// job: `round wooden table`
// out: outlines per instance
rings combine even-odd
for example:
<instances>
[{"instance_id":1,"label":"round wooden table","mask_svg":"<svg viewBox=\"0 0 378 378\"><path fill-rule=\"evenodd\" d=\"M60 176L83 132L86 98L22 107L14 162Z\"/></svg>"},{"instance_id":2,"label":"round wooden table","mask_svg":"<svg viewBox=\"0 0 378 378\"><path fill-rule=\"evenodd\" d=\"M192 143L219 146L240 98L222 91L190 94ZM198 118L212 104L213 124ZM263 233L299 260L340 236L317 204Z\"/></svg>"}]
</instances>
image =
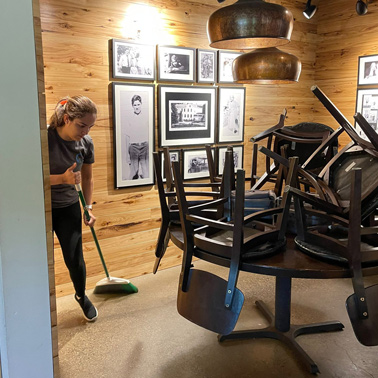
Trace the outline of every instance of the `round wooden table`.
<instances>
[{"instance_id":1,"label":"round wooden table","mask_svg":"<svg viewBox=\"0 0 378 378\"><path fill-rule=\"evenodd\" d=\"M291 324L290 320L291 296L291 290L292 278L326 279L337 278L351 278L351 272L349 268L344 266L326 262L311 257L296 249L293 237L288 237L286 250L276 255L248 262L242 262L240 270L247 272L268 275L276 277L275 294L275 316L262 301L256 301L256 305L270 323L267 328L239 331L235 331L227 335L218 335L219 341L234 339L261 338L273 338L284 342L294 350L312 374L317 374L319 370L316 364L296 341L295 337L304 334L342 330L345 326L338 321L296 325ZM195 256L209 262L228 267L231 260L197 250ZM378 266L362 269L365 276L378 274Z\"/></svg>"}]
</instances>

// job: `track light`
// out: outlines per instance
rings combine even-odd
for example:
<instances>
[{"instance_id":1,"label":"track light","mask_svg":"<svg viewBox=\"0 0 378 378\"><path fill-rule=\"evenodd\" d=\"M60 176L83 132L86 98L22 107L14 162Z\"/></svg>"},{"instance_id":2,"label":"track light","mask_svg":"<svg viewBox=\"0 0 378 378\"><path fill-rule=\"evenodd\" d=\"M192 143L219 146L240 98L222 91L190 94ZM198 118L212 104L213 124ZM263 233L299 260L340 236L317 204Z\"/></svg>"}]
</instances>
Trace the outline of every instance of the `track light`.
<instances>
[{"instance_id":1,"label":"track light","mask_svg":"<svg viewBox=\"0 0 378 378\"><path fill-rule=\"evenodd\" d=\"M361 0L358 0L356 4L356 11L358 15L363 15L367 13L368 8L367 3Z\"/></svg>"},{"instance_id":2,"label":"track light","mask_svg":"<svg viewBox=\"0 0 378 378\"><path fill-rule=\"evenodd\" d=\"M306 6L305 10L303 11L303 15L308 19L312 18L315 13L316 13L317 7L315 5L311 5L311 0L308 0ZM360 1L362 0L358 0Z\"/></svg>"}]
</instances>

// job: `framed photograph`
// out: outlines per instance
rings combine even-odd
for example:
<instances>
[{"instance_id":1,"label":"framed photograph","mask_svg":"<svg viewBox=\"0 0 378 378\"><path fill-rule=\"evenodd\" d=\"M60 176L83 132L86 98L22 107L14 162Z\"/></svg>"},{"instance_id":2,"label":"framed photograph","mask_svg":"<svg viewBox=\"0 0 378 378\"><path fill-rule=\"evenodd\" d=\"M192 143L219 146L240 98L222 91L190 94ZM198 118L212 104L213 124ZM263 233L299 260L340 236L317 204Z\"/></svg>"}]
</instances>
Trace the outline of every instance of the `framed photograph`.
<instances>
[{"instance_id":1,"label":"framed photograph","mask_svg":"<svg viewBox=\"0 0 378 378\"><path fill-rule=\"evenodd\" d=\"M244 150L243 145L239 145L237 146L233 146L233 156L235 172L239 169L243 168L243 154ZM227 147L219 147L218 150L218 175L222 175L224 168L225 156L227 149Z\"/></svg>"},{"instance_id":2,"label":"framed photograph","mask_svg":"<svg viewBox=\"0 0 378 378\"><path fill-rule=\"evenodd\" d=\"M155 59L156 53L156 46L152 45L148 45L138 44L126 41L125 40L113 39L112 44L113 74L113 78L115 78L145 80L151 81L155 80L155 69L156 63Z\"/></svg>"},{"instance_id":3,"label":"framed photograph","mask_svg":"<svg viewBox=\"0 0 378 378\"><path fill-rule=\"evenodd\" d=\"M245 87L219 87L219 104L218 109L219 115L218 120L219 118L218 141L219 143L230 142L242 142L244 139L244 127L245 105Z\"/></svg>"},{"instance_id":4,"label":"framed photograph","mask_svg":"<svg viewBox=\"0 0 378 378\"><path fill-rule=\"evenodd\" d=\"M216 87L174 86L159 85L159 111L160 115L159 134L159 146L176 146L208 144L213 144L215 140L216 94Z\"/></svg>"},{"instance_id":5,"label":"framed photograph","mask_svg":"<svg viewBox=\"0 0 378 378\"><path fill-rule=\"evenodd\" d=\"M195 56L196 50L192 48L169 46L158 46L158 80L171 81L176 81L195 82Z\"/></svg>"},{"instance_id":6,"label":"framed photograph","mask_svg":"<svg viewBox=\"0 0 378 378\"><path fill-rule=\"evenodd\" d=\"M180 150L176 150L174 151L170 150L169 152L170 158L171 163L175 161L181 161L180 158ZM161 169L163 182L167 181L166 180L166 178L164 166L164 153L160 151ZM172 178L173 176L173 171L172 173Z\"/></svg>"},{"instance_id":7,"label":"framed photograph","mask_svg":"<svg viewBox=\"0 0 378 378\"><path fill-rule=\"evenodd\" d=\"M378 133L378 89L358 89L357 91L356 112L361 113L376 132ZM365 134L360 127L357 122L355 124L356 130L361 137L368 140Z\"/></svg>"},{"instance_id":8,"label":"framed photograph","mask_svg":"<svg viewBox=\"0 0 378 378\"><path fill-rule=\"evenodd\" d=\"M234 83L232 68L233 63L234 59L241 55L241 53L228 51L223 51L219 50L218 53L219 54L218 59L218 82L221 83Z\"/></svg>"},{"instance_id":9,"label":"framed photograph","mask_svg":"<svg viewBox=\"0 0 378 378\"><path fill-rule=\"evenodd\" d=\"M358 75L358 85L378 85L378 55L372 55L368 56L359 56Z\"/></svg>"},{"instance_id":10,"label":"framed photograph","mask_svg":"<svg viewBox=\"0 0 378 378\"><path fill-rule=\"evenodd\" d=\"M215 83L217 79L217 51L212 50L197 49L197 83Z\"/></svg>"},{"instance_id":11,"label":"framed photograph","mask_svg":"<svg viewBox=\"0 0 378 378\"><path fill-rule=\"evenodd\" d=\"M194 149L190 150L183 150L183 179L185 180L202 178L209 177L209 169L206 151L205 149ZM214 149L212 149L213 158L214 156Z\"/></svg>"},{"instance_id":12,"label":"framed photograph","mask_svg":"<svg viewBox=\"0 0 378 378\"><path fill-rule=\"evenodd\" d=\"M153 161L152 154L154 150L154 133L155 121L154 108L155 91L153 84L137 84L113 83L113 103L115 170L115 187L120 188L154 184Z\"/></svg>"}]
</instances>

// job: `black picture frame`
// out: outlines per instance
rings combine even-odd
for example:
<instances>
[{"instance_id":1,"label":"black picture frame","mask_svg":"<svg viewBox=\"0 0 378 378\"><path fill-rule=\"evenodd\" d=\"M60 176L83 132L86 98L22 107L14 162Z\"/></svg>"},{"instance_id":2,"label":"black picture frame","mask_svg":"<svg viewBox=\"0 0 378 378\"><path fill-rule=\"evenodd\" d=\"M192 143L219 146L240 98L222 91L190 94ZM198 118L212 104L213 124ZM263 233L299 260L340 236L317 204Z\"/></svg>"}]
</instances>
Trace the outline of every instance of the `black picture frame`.
<instances>
[{"instance_id":1,"label":"black picture frame","mask_svg":"<svg viewBox=\"0 0 378 378\"><path fill-rule=\"evenodd\" d=\"M238 169L242 169L243 168L244 156L244 146L242 145L235 145L234 144L233 149L234 162L235 174ZM223 146L225 147L218 147L218 156L217 160L218 162L217 167L218 171L218 175L222 175L223 173L224 167L225 155L227 150L227 146Z\"/></svg>"},{"instance_id":2,"label":"black picture frame","mask_svg":"<svg viewBox=\"0 0 378 378\"><path fill-rule=\"evenodd\" d=\"M198 179L206 178L210 176L209 167L207 157L206 149L191 149L183 150L182 167L182 174L184 180ZM213 147L212 149L213 159L215 156L215 152Z\"/></svg>"},{"instance_id":3,"label":"black picture frame","mask_svg":"<svg viewBox=\"0 0 378 378\"><path fill-rule=\"evenodd\" d=\"M366 56L359 56L358 71L358 79L357 84L358 86L373 85L378 85L378 55L368 55Z\"/></svg>"},{"instance_id":4,"label":"black picture frame","mask_svg":"<svg viewBox=\"0 0 378 378\"><path fill-rule=\"evenodd\" d=\"M197 83L205 83L207 84L216 83L217 79L217 71L218 67L217 58L218 55L216 50L201 49L197 49Z\"/></svg>"},{"instance_id":5,"label":"black picture frame","mask_svg":"<svg viewBox=\"0 0 378 378\"><path fill-rule=\"evenodd\" d=\"M219 87L219 93L218 97L219 101L218 108L218 143L235 143L244 141L245 104L245 95L246 91L245 87L232 87L229 86L225 87Z\"/></svg>"},{"instance_id":6,"label":"black picture frame","mask_svg":"<svg viewBox=\"0 0 378 378\"><path fill-rule=\"evenodd\" d=\"M357 89L356 102L356 108L355 112L361 113L362 115L378 134L378 88L365 88L363 89ZM357 122L355 120L355 127L358 134L363 138L369 141L365 134L362 130Z\"/></svg>"},{"instance_id":7,"label":"black picture frame","mask_svg":"<svg viewBox=\"0 0 378 378\"><path fill-rule=\"evenodd\" d=\"M142 84L120 83L112 82L113 100L114 140L115 184L115 188L122 188L154 184L153 162L153 158L155 135L155 86L152 84Z\"/></svg>"},{"instance_id":8,"label":"black picture frame","mask_svg":"<svg viewBox=\"0 0 378 378\"><path fill-rule=\"evenodd\" d=\"M223 50L223 51L219 50L218 53L218 83L234 83L232 68L233 60L239 56L241 55L241 53L233 51L227 51Z\"/></svg>"},{"instance_id":9,"label":"black picture frame","mask_svg":"<svg viewBox=\"0 0 378 378\"><path fill-rule=\"evenodd\" d=\"M112 39L112 61L113 63L112 78L117 79L138 80L143 81L154 81L156 72L156 45L150 45L140 44L119 39Z\"/></svg>"},{"instance_id":10,"label":"black picture frame","mask_svg":"<svg viewBox=\"0 0 378 378\"><path fill-rule=\"evenodd\" d=\"M216 108L216 87L194 86L179 86L159 85L158 91L159 95L159 146L163 147L213 144L215 140Z\"/></svg>"},{"instance_id":11,"label":"black picture frame","mask_svg":"<svg viewBox=\"0 0 378 378\"><path fill-rule=\"evenodd\" d=\"M196 74L196 49L192 48L174 46L158 45L158 80L161 81L191 82L191 83L195 82Z\"/></svg>"},{"instance_id":12,"label":"black picture frame","mask_svg":"<svg viewBox=\"0 0 378 378\"><path fill-rule=\"evenodd\" d=\"M171 162L175 161L179 161L181 166L181 150L169 150L169 154L171 158ZM162 174L162 179L164 183L166 180L164 165L164 162L165 160L163 151L160 151L161 170ZM172 176L173 178L173 174L172 172Z\"/></svg>"}]
</instances>

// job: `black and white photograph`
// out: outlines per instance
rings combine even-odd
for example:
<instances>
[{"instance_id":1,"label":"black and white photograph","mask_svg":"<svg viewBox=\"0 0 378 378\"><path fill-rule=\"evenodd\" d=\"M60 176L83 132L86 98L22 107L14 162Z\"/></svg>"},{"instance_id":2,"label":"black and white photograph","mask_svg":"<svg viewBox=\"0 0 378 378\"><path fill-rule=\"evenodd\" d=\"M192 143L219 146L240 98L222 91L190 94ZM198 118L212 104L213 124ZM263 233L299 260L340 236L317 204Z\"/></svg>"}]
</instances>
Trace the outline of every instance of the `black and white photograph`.
<instances>
[{"instance_id":1,"label":"black and white photograph","mask_svg":"<svg viewBox=\"0 0 378 378\"><path fill-rule=\"evenodd\" d=\"M123 40L114 39L112 40L113 60L113 78L144 80L152 81L155 80L155 66L156 46L139 44L134 43Z\"/></svg>"},{"instance_id":2,"label":"black and white photograph","mask_svg":"<svg viewBox=\"0 0 378 378\"><path fill-rule=\"evenodd\" d=\"M219 51L218 54L218 82L221 83L234 83L232 68L234 59L241 55L242 54L237 52L223 51Z\"/></svg>"},{"instance_id":3,"label":"black and white photograph","mask_svg":"<svg viewBox=\"0 0 378 378\"><path fill-rule=\"evenodd\" d=\"M245 87L219 87L219 104L218 109L219 113L218 132L218 143L231 142L242 142L244 138L244 125L245 103Z\"/></svg>"},{"instance_id":4,"label":"black and white photograph","mask_svg":"<svg viewBox=\"0 0 378 378\"><path fill-rule=\"evenodd\" d=\"M158 80L194 82L195 80L195 64L196 50L193 48L170 46L158 46Z\"/></svg>"},{"instance_id":5,"label":"black and white photograph","mask_svg":"<svg viewBox=\"0 0 378 378\"><path fill-rule=\"evenodd\" d=\"M197 49L197 83L215 83L217 79L217 51L213 50Z\"/></svg>"},{"instance_id":6,"label":"black and white photograph","mask_svg":"<svg viewBox=\"0 0 378 378\"><path fill-rule=\"evenodd\" d=\"M237 146L233 146L233 155L234 167L235 173L236 173L238 169L242 169L243 167L243 147L244 146L241 145ZM219 148L218 149L218 175L222 175L224 168L225 159L225 155L227 150L227 147L221 147Z\"/></svg>"},{"instance_id":7,"label":"black and white photograph","mask_svg":"<svg viewBox=\"0 0 378 378\"><path fill-rule=\"evenodd\" d=\"M357 93L356 112L362 113L362 115L368 122L378 134L378 89L358 89ZM355 124L356 130L361 137L368 140L365 134L360 127L357 122Z\"/></svg>"},{"instance_id":8,"label":"black and white photograph","mask_svg":"<svg viewBox=\"0 0 378 378\"><path fill-rule=\"evenodd\" d=\"M154 110L154 104L155 94L154 85L144 84L135 84L113 83L114 136L115 156L115 184L116 188L130 187L134 186L149 185L154 184L153 163L152 154L154 150L154 125L155 121Z\"/></svg>"},{"instance_id":9,"label":"black and white photograph","mask_svg":"<svg viewBox=\"0 0 378 378\"><path fill-rule=\"evenodd\" d=\"M184 180L204 178L210 176L208 161L206 151L205 149L197 149L193 150L183 150L183 178ZM213 159L214 157L214 149L212 149Z\"/></svg>"},{"instance_id":10,"label":"black and white photograph","mask_svg":"<svg viewBox=\"0 0 378 378\"><path fill-rule=\"evenodd\" d=\"M170 159L170 163L177 161L180 161L180 151L178 150L170 150L169 153ZM160 154L161 165L161 169L163 182L166 182L166 178L164 166L165 162L164 154L162 151ZM173 171L172 173L172 178L173 176Z\"/></svg>"},{"instance_id":11,"label":"black and white photograph","mask_svg":"<svg viewBox=\"0 0 378 378\"><path fill-rule=\"evenodd\" d=\"M358 75L358 85L371 85L378 84L378 55L371 55L367 56L359 56Z\"/></svg>"},{"instance_id":12,"label":"black and white photograph","mask_svg":"<svg viewBox=\"0 0 378 378\"><path fill-rule=\"evenodd\" d=\"M160 125L159 144L161 147L166 146L200 145L198 144L214 143L215 139L215 123L216 89L213 87L171 86L159 85L159 103Z\"/></svg>"}]
</instances>

